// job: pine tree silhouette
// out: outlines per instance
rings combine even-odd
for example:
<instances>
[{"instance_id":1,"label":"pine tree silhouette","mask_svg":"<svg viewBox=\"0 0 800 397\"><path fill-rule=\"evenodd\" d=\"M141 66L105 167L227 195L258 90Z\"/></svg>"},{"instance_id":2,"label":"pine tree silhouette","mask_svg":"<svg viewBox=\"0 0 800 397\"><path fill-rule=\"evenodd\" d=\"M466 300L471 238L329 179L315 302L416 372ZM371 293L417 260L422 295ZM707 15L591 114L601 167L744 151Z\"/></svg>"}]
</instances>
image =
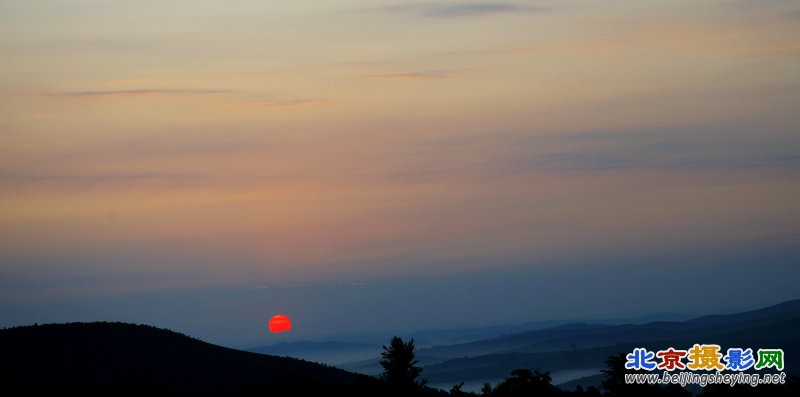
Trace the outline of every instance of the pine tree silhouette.
<instances>
[{"instance_id":1,"label":"pine tree silhouette","mask_svg":"<svg viewBox=\"0 0 800 397\"><path fill-rule=\"evenodd\" d=\"M414 341L412 339L407 342L403 341L400 337L394 336L388 346L382 346L384 351L381 353L382 359L380 363L384 370L382 377L394 390L400 393L410 393L420 388L425 384L425 380L417 380L422 370L422 369L415 365L419 362L414 358Z\"/></svg>"}]
</instances>

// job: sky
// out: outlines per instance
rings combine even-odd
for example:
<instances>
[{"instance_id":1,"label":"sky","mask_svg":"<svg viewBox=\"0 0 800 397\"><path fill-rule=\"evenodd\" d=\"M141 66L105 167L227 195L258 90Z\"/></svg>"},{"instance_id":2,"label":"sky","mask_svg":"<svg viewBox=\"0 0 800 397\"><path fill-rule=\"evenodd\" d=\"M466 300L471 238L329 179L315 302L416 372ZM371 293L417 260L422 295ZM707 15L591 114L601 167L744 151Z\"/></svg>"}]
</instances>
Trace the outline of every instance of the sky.
<instances>
[{"instance_id":1,"label":"sky","mask_svg":"<svg viewBox=\"0 0 800 397\"><path fill-rule=\"evenodd\" d=\"M121 321L154 324L227 346L369 332L390 334L406 330L572 319L606 319L666 312L705 314L748 310L797 298L800 271L800 4L791 0L742 0L376 1L0 0L0 326L77 321ZM288 334L269 335L265 322L276 313L289 314L295 326Z\"/></svg>"}]
</instances>

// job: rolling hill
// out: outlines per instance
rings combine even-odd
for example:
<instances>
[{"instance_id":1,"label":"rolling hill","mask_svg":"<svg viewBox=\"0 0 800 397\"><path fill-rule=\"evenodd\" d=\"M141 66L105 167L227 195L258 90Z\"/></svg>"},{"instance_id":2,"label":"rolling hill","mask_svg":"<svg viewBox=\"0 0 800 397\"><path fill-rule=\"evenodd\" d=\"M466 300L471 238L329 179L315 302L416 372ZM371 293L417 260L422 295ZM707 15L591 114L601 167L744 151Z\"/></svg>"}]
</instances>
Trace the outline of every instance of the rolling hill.
<instances>
[{"instance_id":1,"label":"rolling hill","mask_svg":"<svg viewBox=\"0 0 800 397\"><path fill-rule=\"evenodd\" d=\"M291 358L270 356L230 349L206 343L175 332L150 326L119 323L71 323L19 327L0 330L0 389L21 391L25 395L79 394L84 395L226 395L279 394L301 395L321 390L351 395L371 395L380 385L376 379L335 368Z\"/></svg>"}]
</instances>

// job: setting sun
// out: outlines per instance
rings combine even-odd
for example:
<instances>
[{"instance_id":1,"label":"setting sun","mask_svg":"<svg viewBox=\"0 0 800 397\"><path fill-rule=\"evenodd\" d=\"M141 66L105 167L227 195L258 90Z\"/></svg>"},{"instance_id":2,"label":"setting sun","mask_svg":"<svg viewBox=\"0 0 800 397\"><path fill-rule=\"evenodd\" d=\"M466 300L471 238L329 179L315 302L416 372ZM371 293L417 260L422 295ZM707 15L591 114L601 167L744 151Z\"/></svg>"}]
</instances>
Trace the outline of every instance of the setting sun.
<instances>
[{"instance_id":1,"label":"setting sun","mask_svg":"<svg viewBox=\"0 0 800 397\"><path fill-rule=\"evenodd\" d=\"M292 325L291 321L289 317L281 314L279 314L272 317L269 322L269 326L270 332L274 333L278 333L290 330Z\"/></svg>"}]
</instances>

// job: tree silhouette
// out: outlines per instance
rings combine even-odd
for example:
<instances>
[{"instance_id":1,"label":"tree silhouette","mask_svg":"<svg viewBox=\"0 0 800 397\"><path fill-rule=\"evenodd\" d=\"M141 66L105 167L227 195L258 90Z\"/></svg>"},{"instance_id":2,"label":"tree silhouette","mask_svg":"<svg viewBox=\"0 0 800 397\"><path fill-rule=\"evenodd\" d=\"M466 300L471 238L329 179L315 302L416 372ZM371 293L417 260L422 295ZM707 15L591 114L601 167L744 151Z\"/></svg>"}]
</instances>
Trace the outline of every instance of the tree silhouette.
<instances>
[{"instance_id":1,"label":"tree silhouette","mask_svg":"<svg viewBox=\"0 0 800 397\"><path fill-rule=\"evenodd\" d=\"M691 393L679 385L673 384L665 386L645 384L627 384L624 377L626 373L642 373L647 372L642 370L625 370L626 354L622 353L617 355L608 357L605 361L607 368L602 371L606 378L602 383L602 386L605 391L605 396L621 397L634 396L671 396L686 397L691 396Z\"/></svg>"},{"instance_id":2,"label":"tree silhouette","mask_svg":"<svg viewBox=\"0 0 800 397\"><path fill-rule=\"evenodd\" d=\"M462 388L464 386L464 382L463 381L458 384L455 385L450 389L449 394L452 397L459 397L476 396L476 394L468 392L463 391Z\"/></svg>"},{"instance_id":3,"label":"tree silhouette","mask_svg":"<svg viewBox=\"0 0 800 397\"><path fill-rule=\"evenodd\" d=\"M524 369L517 369L511 372L512 376L508 378L503 382L497 385L497 387L490 391L488 395L501 397L510 396L529 396L533 395L540 396L558 396L564 393L553 385L549 372L541 372L538 370L532 371Z\"/></svg>"},{"instance_id":4,"label":"tree silhouette","mask_svg":"<svg viewBox=\"0 0 800 397\"><path fill-rule=\"evenodd\" d=\"M422 387L425 382L417 379L423 369L415 365L419 362L414 357L414 341L412 339L405 343L400 337L394 336L388 346L383 345L382 359L380 363L384 370L382 377L395 391L407 393Z\"/></svg>"}]
</instances>

